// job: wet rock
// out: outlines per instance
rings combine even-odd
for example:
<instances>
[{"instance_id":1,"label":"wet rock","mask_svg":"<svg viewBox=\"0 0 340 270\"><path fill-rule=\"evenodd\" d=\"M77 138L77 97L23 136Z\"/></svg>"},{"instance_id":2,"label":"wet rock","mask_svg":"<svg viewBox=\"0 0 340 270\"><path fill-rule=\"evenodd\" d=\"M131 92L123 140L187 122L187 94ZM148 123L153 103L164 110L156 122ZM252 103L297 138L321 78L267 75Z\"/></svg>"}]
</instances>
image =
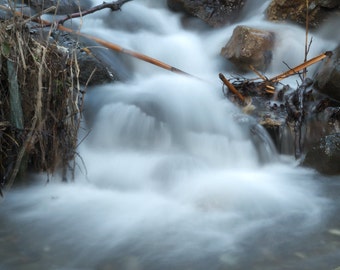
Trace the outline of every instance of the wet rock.
<instances>
[{"instance_id":1,"label":"wet rock","mask_svg":"<svg viewBox=\"0 0 340 270\"><path fill-rule=\"evenodd\" d=\"M107 53L106 55L107 59L103 58L101 54L90 54L80 49L77 53L77 59L79 67L79 82L84 85L97 85L110 82L117 81L121 81L125 79L125 74L124 77L120 76L120 69L123 69L124 64L120 65L119 64L115 66L111 64L113 60L114 61L119 61L117 56L115 54Z\"/></svg>"},{"instance_id":2,"label":"wet rock","mask_svg":"<svg viewBox=\"0 0 340 270\"><path fill-rule=\"evenodd\" d=\"M314 168L320 172L326 174L331 175L340 174L340 133L335 133L337 134L332 134L324 137L318 142L308 151L304 160L303 165Z\"/></svg>"},{"instance_id":3,"label":"wet rock","mask_svg":"<svg viewBox=\"0 0 340 270\"><path fill-rule=\"evenodd\" d=\"M322 6L320 7L331 8L335 8L340 6L340 4L338 0L318 0L320 1L316 1L318 5Z\"/></svg>"},{"instance_id":4,"label":"wet rock","mask_svg":"<svg viewBox=\"0 0 340 270\"><path fill-rule=\"evenodd\" d=\"M42 10L46 9L52 6L56 6L57 8L57 14L69 14L78 12L82 10L88 9L91 5L91 1L89 0L84 0L80 1L74 0L25 0L23 2L38 12Z\"/></svg>"},{"instance_id":5,"label":"wet rock","mask_svg":"<svg viewBox=\"0 0 340 270\"><path fill-rule=\"evenodd\" d=\"M246 1L244 0L167 0L168 7L173 11L182 12L199 18L211 26L216 27L222 26L235 20Z\"/></svg>"},{"instance_id":6,"label":"wet rock","mask_svg":"<svg viewBox=\"0 0 340 270\"><path fill-rule=\"evenodd\" d=\"M232 36L228 42L225 46L221 51L221 55L236 65L240 69L245 71L249 70L249 65L251 65L258 70L265 71L268 67L271 62L272 58L272 48L273 50L275 36L273 32L266 31L253 28L245 26L237 26L234 30Z\"/></svg>"},{"instance_id":7,"label":"wet rock","mask_svg":"<svg viewBox=\"0 0 340 270\"><path fill-rule=\"evenodd\" d=\"M310 148L314 146L322 137L332 134L340 132L340 107L328 107L322 111L316 111L312 109L309 109L309 113L305 113L305 133L304 146L306 150L305 152L308 152ZM321 100L319 104L325 101L327 100Z\"/></svg>"},{"instance_id":8,"label":"wet rock","mask_svg":"<svg viewBox=\"0 0 340 270\"><path fill-rule=\"evenodd\" d=\"M266 12L269 20L274 21L279 21L286 20L298 23L298 24L305 25L306 23L306 0L273 0L270 4ZM325 19L339 10L340 4L338 0L321 0L317 1L309 1L309 27L316 27L320 25Z\"/></svg>"},{"instance_id":9,"label":"wet rock","mask_svg":"<svg viewBox=\"0 0 340 270\"><path fill-rule=\"evenodd\" d=\"M325 94L334 99L340 101L340 44L333 52L331 58L323 62L317 71L315 77L315 81L314 85L316 89L318 89L321 93Z\"/></svg>"},{"instance_id":10,"label":"wet rock","mask_svg":"<svg viewBox=\"0 0 340 270\"><path fill-rule=\"evenodd\" d=\"M61 33L57 31L52 33L52 37L57 44L65 49L72 59L74 53L77 58L77 63L79 70L79 82L83 85L96 85L116 81L123 81L127 79L130 72L127 64L119 53L107 50L104 50L95 42L85 38L75 37L66 33ZM88 48L91 48L90 52Z\"/></svg>"}]
</instances>

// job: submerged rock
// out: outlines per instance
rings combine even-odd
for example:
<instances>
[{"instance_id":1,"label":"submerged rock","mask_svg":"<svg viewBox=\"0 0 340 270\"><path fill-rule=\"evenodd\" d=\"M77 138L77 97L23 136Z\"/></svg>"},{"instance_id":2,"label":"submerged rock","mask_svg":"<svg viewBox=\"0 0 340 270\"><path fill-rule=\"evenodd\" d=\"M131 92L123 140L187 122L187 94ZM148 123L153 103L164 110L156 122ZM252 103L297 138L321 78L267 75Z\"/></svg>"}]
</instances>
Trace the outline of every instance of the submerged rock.
<instances>
[{"instance_id":1,"label":"submerged rock","mask_svg":"<svg viewBox=\"0 0 340 270\"><path fill-rule=\"evenodd\" d=\"M266 31L253 28L245 26L237 26L234 30L232 36L228 42L225 46L221 51L221 55L235 64L239 68L242 70L249 70L249 65L251 65L258 70L262 71L266 70L271 62L272 58L272 51L274 44L275 36L273 32Z\"/></svg>"},{"instance_id":2,"label":"submerged rock","mask_svg":"<svg viewBox=\"0 0 340 270\"><path fill-rule=\"evenodd\" d=\"M320 141L314 144L314 145L307 153L303 163L305 166L312 167L322 173L331 175L340 174L340 133L328 135L320 139Z\"/></svg>"},{"instance_id":3,"label":"submerged rock","mask_svg":"<svg viewBox=\"0 0 340 270\"><path fill-rule=\"evenodd\" d=\"M172 10L179 12L183 12L189 15L194 16L199 18L211 26L216 27L222 26L235 20L246 1L244 0L167 0L168 7Z\"/></svg>"},{"instance_id":4,"label":"submerged rock","mask_svg":"<svg viewBox=\"0 0 340 270\"><path fill-rule=\"evenodd\" d=\"M333 54L330 59L328 59L322 63L317 72L315 76L315 81L314 85L316 89L317 89L322 93L327 95L335 100L340 101L340 45L333 51Z\"/></svg>"},{"instance_id":5,"label":"submerged rock","mask_svg":"<svg viewBox=\"0 0 340 270\"><path fill-rule=\"evenodd\" d=\"M282 21L286 20L294 22L302 25L306 24L306 0L273 0L268 7L266 12L269 20L274 21ZM339 0L320 0L318 1L309 1L309 14L308 16L309 26L316 27L320 25L325 19L339 10L340 4Z\"/></svg>"}]
</instances>

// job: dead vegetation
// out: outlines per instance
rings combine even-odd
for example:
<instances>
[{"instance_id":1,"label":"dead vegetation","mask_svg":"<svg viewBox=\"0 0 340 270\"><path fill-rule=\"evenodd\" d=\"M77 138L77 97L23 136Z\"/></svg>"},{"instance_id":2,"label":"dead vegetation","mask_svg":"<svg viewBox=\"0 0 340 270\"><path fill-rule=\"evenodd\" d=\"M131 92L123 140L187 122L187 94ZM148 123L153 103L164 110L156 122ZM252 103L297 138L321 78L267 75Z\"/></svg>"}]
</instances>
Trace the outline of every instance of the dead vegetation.
<instances>
[{"instance_id":1,"label":"dead vegetation","mask_svg":"<svg viewBox=\"0 0 340 270\"><path fill-rule=\"evenodd\" d=\"M35 173L42 172L50 174L61 171L63 181L74 177L75 159L81 116L81 110L84 91L80 87L78 78L80 73L75 52L67 52L55 42L48 42L51 31L58 30L79 36L91 37L62 26L65 21L72 18L78 18L105 8L109 8L113 11L120 10L121 5L132 0L120 0L109 3L104 3L86 11L73 14L60 21L51 23L40 19L41 14L55 10L57 7L51 7L31 17L26 16L12 7L0 6L2 10L10 14L10 18L0 22L0 154L0 196L3 189L8 189L13 185L14 180L30 171ZM28 23L36 23L35 27L39 29L50 29L49 35L43 40L35 38L29 31ZM129 54L130 52L114 44L109 46L113 49ZM91 38L104 46L108 43L94 38Z\"/></svg>"},{"instance_id":2,"label":"dead vegetation","mask_svg":"<svg viewBox=\"0 0 340 270\"><path fill-rule=\"evenodd\" d=\"M68 169L72 171L77 142L77 134L80 122L80 112L79 108L82 98L80 88L76 85L77 66L71 55L59 50L57 45L34 39L25 26L24 18L20 16L15 16L11 19L1 22L0 27L0 42L1 46L0 57L0 95L1 99L0 108L0 171L2 188L10 188L17 176L27 171L54 173L58 168L62 170L63 179L66 180Z\"/></svg>"}]
</instances>

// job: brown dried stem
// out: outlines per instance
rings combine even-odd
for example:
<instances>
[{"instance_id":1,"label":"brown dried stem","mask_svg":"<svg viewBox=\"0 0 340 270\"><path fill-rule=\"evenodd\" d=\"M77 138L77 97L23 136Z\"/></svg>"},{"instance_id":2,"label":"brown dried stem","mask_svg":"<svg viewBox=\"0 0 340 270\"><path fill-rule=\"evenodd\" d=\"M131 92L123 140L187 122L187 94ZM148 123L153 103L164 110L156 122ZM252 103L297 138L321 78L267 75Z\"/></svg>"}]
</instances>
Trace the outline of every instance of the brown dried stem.
<instances>
[{"instance_id":1,"label":"brown dried stem","mask_svg":"<svg viewBox=\"0 0 340 270\"><path fill-rule=\"evenodd\" d=\"M235 88L233 84L228 81L222 73L219 73L219 77L222 81L229 89L232 92L243 102L245 102L245 97Z\"/></svg>"},{"instance_id":2,"label":"brown dried stem","mask_svg":"<svg viewBox=\"0 0 340 270\"><path fill-rule=\"evenodd\" d=\"M269 81L274 82L278 82L288 77L296 74L300 71L318 62L327 57L329 57L333 54L331 53L333 52L327 51L326 52L319 55L287 71L274 77L269 79Z\"/></svg>"},{"instance_id":3,"label":"brown dried stem","mask_svg":"<svg viewBox=\"0 0 340 270\"><path fill-rule=\"evenodd\" d=\"M85 14L89 14L105 8L111 8L111 10L119 10L122 5L127 2L131 1L133 0L121 0L116 2L110 3L106 3L102 4L81 13L77 13L73 14L68 17L58 21L54 23L38 18L34 18L31 20L40 24L44 27L55 25L58 30L72 34L90 39L105 47L115 51L129 55L133 57L152 64L175 73L199 79L199 78L177 68L149 56L127 49L122 47L118 45L96 37L73 30L62 25L67 19L79 17ZM17 15L23 16L23 14L19 12L15 12L16 16ZM1 5L0 8L5 9Z\"/></svg>"},{"instance_id":4,"label":"brown dried stem","mask_svg":"<svg viewBox=\"0 0 340 270\"><path fill-rule=\"evenodd\" d=\"M59 30L80 36L90 39L105 47L115 51L129 55L133 57L152 64L157 66L175 73L185 75L191 77L196 77L192 75L175 67L172 66L161 61L146 55L127 49L122 47L118 45L107 41L87 34L82 33L78 31L74 31L61 25L56 26Z\"/></svg>"},{"instance_id":5,"label":"brown dried stem","mask_svg":"<svg viewBox=\"0 0 340 270\"><path fill-rule=\"evenodd\" d=\"M254 66L250 65L249 64L249 68L258 76L264 81L266 81L269 79L267 78L257 70L256 70Z\"/></svg>"}]
</instances>

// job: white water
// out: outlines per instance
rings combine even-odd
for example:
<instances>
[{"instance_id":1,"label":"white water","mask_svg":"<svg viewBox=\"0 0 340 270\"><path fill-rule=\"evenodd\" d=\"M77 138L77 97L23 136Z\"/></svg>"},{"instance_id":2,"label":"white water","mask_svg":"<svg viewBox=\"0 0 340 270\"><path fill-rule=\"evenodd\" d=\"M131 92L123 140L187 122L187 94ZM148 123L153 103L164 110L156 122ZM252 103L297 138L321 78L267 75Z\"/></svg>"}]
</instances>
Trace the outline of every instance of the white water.
<instances>
[{"instance_id":1,"label":"white water","mask_svg":"<svg viewBox=\"0 0 340 270\"><path fill-rule=\"evenodd\" d=\"M92 132L79 148L86 167L81 165L74 184L63 185L55 181L46 185L40 183L28 190L12 190L1 207L8 223L22 232L19 251L37 258L32 265L51 269L250 269L257 257L281 248L281 243L292 242L314 231L321 222L329 208L328 201L321 196L322 190L314 172L296 167L292 161L278 156L267 143L266 134L259 131L256 139L249 130L255 124L222 96L218 73L227 71L228 65L217 55L230 36L235 25L216 30L186 31L181 25L180 16L167 11L164 1L135 1L124 5L121 13L100 12L83 19L82 31L149 55L209 81L208 83L178 76L140 61L129 59L134 71L133 78L125 83L108 84L88 90L86 112L89 118L87 126ZM267 1L257 1L247 7L242 24L275 31L278 37L271 73L276 74L286 69L283 60L291 66L299 64L304 56L304 30L290 25L280 25L264 22L263 12L267 5ZM335 41L315 36L310 54L314 56L326 49L333 48ZM5 269L20 269L25 266L19 262L14 267ZM5 260L4 265L12 265ZM291 253L300 251L292 249Z\"/></svg>"}]
</instances>

